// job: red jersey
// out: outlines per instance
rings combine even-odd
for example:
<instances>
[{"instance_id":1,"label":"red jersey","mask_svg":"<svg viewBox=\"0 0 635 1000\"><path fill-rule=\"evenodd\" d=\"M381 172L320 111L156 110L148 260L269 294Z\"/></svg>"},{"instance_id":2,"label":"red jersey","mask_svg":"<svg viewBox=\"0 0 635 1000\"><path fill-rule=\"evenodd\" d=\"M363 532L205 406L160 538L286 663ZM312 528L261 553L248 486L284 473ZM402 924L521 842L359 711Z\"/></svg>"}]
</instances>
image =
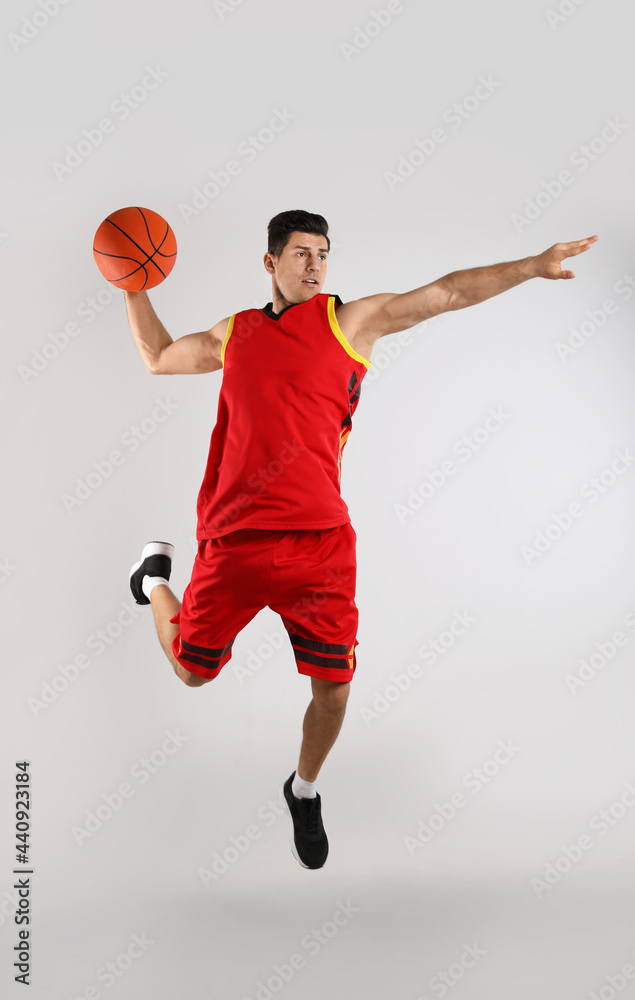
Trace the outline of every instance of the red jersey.
<instances>
[{"instance_id":1,"label":"red jersey","mask_svg":"<svg viewBox=\"0 0 635 1000\"><path fill-rule=\"evenodd\" d=\"M222 347L223 376L219 395L217 420L212 433L207 465L197 504L197 540L219 537L241 528L287 529L321 529L350 523L350 516L340 491L342 451L352 428L352 417L359 400L362 380L371 363L352 348L337 324L336 305L343 304L338 296L321 293L306 302L289 305L277 315L269 302L264 309L246 309L231 316Z\"/></svg>"}]
</instances>

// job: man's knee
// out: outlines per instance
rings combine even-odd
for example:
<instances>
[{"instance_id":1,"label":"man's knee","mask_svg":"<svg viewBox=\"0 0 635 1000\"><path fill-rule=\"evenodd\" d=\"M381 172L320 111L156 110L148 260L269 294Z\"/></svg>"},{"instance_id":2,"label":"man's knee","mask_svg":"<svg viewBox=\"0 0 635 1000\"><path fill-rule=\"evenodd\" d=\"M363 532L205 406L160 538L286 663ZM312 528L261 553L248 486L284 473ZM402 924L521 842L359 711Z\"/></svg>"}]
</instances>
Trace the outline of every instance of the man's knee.
<instances>
[{"instance_id":1,"label":"man's knee","mask_svg":"<svg viewBox=\"0 0 635 1000\"><path fill-rule=\"evenodd\" d=\"M203 678L199 676L186 671L184 676L182 678L186 686L193 687L199 687L205 684L210 682L213 678Z\"/></svg>"},{"instance_id":2,"label":"man's knee","mask_svg":"<svg viewBox=\"0 0 635 1000\"><path fill-rule=\"evenodd\" d=\"M187 687L199 687L214 679L215 678L204 678L185 669L176 659L173 663L174 669L177 675Z\"/></svg>"},{"instance_id":3,"label":"man's knee","mask_svg":"<svg viewBox=\"0 0 635 1000\"><path fill-rule=\"evenodd\" d=\"M345 710L347 700L348 700L350 688L350 682L345 682L331 681L318 678L312 678L312 687L314 699L321 709L330 712L334 714L338 714Z\"/></svg>"}]
</instances>

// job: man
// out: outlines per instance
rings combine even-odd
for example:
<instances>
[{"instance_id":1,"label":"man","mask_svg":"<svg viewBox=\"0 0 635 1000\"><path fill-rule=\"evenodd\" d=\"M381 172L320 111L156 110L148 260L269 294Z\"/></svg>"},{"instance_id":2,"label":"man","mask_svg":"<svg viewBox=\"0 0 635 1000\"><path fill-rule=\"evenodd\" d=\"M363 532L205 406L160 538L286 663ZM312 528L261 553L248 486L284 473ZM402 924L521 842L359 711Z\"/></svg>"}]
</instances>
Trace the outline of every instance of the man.
<instances>
[{"instance_id":1,"label":"man","mask_svg":"<svg viewBox=\"0 0 635 1000\"><path fill-rule=\"evenodd\" d=\"M555 245L536 257L450 273L432 283L402 294L381 293L343 304L338 296L323 293L330 242L324 217L299 210L280 213L269 222L265 268L272 278L272 300L262 309L247 309L219 321L212 329L172 340L155 313L145 292L124 293L133 338L148 371L154 374L195 374L223 370L217 416L198 502L197 553L190 582L180 603L168 586L174 546L165 542L148 542L129 576L136 603L151 604L161 645L181 681L194 688L213 680L230 658L235 637L265 605L279 613L288 632L299 672L311 677L312 699L305 714L298 766L283 786L293 825L292 851L303 867L321 868L327 859L328 844L315 785L321 767L340 731L356 662L357 631L355 534L340 488L342 455L376 339L414 326L437 314L479 303L532 277L573 278L575 273L561 270L561 260L585 251L598 237Z\"/></svg>"}]
</instances>

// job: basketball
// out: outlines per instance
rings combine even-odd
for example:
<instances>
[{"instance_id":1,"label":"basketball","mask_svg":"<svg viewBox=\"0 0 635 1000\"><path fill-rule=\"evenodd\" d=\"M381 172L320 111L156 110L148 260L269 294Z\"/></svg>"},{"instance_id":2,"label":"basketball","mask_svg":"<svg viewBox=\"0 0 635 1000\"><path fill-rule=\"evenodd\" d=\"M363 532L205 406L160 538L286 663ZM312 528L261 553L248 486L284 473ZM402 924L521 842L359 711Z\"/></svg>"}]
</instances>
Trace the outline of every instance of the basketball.
<instances>
[{"instance_id":1,"label":"basketball","mask_svg":"<svg viewBox=\"0 0 635 1000\"><path fill-rule=\"evenodd\" d=\"M177 248L175 236L167 221L154 211L138 207L129 207L115 211L102 222L96 231L93 244L94 258L101 273L110 282L123 290L136 291L151 289L164 281L171 271L176 261Z\"/></svg>"}]
</instances>

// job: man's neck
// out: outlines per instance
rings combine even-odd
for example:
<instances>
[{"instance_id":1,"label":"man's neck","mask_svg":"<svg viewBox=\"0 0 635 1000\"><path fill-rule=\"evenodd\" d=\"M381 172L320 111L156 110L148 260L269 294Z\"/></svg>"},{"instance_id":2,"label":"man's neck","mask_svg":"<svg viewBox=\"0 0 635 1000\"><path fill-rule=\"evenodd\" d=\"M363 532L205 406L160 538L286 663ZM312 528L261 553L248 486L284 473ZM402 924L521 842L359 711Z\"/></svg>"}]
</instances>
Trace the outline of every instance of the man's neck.
<instances>
[{"instance_id":1,"label":"man's neck","mask_svg":"<svg viewBox=\"0 0 635 1000\"><path fill-rule=\"evenodd\" d=\"M295 304L286 300L277 290L272 290L272 310L277 315L279 314L290 305Z\"/></svg>"}]
</instances>

